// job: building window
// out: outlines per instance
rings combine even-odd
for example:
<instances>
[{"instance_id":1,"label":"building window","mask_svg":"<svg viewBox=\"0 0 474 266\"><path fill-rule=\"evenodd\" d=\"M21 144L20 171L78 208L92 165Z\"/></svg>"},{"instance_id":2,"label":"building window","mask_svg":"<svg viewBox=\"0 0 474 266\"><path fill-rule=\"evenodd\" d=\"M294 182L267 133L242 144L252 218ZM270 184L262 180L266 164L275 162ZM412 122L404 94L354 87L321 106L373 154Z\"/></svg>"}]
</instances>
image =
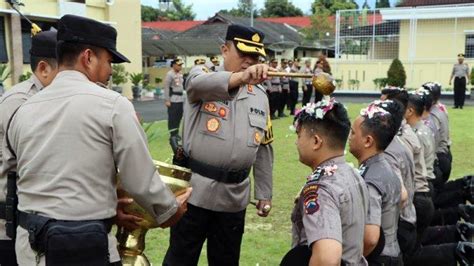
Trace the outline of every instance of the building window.
<instances>
[{"instance_id":1,"label":"building window","mask_svg":"<svg viewBox=\"0 0 474 266\"><path fill-rule=\"evenodd\" d=\"M474 34L468 34L467 36L466 34L465 52L465 57L468 58L474 58Z\"/></svg>"},{"instance_id":2,"label":"building window","mask_svg":"<svg viewBox=\"0 0 474 266\"><path fill-rule=\"evenodd\" d=\"M0 63L7 63L8 61L8 56L6 46L5 30L4 21L4 17L2 16L0 16Z\"/></svg>"},{"instance_id":3,"label":"building window","mask_svg":"<svg viewBox=\"0 0 474 266\"><path fill-rule=\"evenodd\" d=\"M31 48L31 24L25 20L23 18L21 21L22 34L23 62L25 64L29 64L30 62L30 54L29 52ZM51 30L49 29L53 28L57 29L57 22L47 21L32 21L35 23L44 31Z\"/></svg>"}]
</instances>

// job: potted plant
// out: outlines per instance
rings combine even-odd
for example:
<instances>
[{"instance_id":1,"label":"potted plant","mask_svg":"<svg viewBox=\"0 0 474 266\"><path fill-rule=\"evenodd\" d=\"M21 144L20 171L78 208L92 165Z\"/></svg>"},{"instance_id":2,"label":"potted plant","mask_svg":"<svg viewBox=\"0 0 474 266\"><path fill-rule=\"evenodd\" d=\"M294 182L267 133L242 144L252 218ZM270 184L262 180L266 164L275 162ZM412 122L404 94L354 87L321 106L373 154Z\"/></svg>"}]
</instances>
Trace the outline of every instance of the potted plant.
<instances>
[{"instance_id":1,"label":"potted plant","mask_svg":"<svg viewBox=\"0 0 474 266\"><path fill-rule=\"evenodd\" d=\"M141 73L131 73L130 75L129 73L130 79L131 83L132 81L133 87L132 85L133 98L135 99L139 99L141 95L141 84L144 78L144 75Z\"/></svg>"},{"instance_id":2,"label":"potted plant","mask_svg":"<svg viewBox=\"0 0 474 266\"><path fill-rule=\"evenodd\" d=\"M28 80L32 75L32 73L31 72L27 72L25 73L21 75L20 74L19 81L20 82L22 82Z\"/></svg>"},{"instance_id":3,"label":"potted plant","mask_svg":"<svg viewBox=\"0 0 474 266\"><path fill-rule=\"evenodd\" d=\"M3 82L9 77L11 73L9 69L7 64L0 64L0 95L3 95L4 91Z\"/></svg>"},{"instance_id":4,"label":"potted plant","mask_svg":"<svg viewBox=\"0 0 474 266\"><path fill-rule=\"evenodd\" d=\"M114 64L112 67L112 90L113 90L121 94L123 90L123 88L119 85L124 84L128 81L127 75L129 74L125 71L126 70L124 66L120 64Z\"/></svg>"},{"instance_id":5,"label":"potted plant","mask_svg":"<svg viewBox=\"0 0 474 266\"><path fill-rule=\"evenodd\" d=\"M162 94L162 90L159 86L158 88L158 83L159 85L162 81L163 80L159 77L156 77L155 80L156 87L155 91L155 95L158 97L160 97Z\"/></svg>"}]
</instances>

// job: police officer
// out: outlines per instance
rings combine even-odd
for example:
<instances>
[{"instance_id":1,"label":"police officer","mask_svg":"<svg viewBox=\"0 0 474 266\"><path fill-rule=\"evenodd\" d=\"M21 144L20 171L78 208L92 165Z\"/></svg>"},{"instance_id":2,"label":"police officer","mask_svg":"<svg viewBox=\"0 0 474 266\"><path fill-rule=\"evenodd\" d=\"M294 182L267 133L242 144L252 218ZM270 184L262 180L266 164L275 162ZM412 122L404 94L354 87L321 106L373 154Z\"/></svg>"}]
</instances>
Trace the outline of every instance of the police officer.
<instances>
[{"instance_id":1,"label":"police officer","mask_svg":"<svg viewBox=\"0 0 474 266\"><path fill-rule=\"evenodd\" d=\"M352 125L349 140L350 151L359 162L359 170L368 187L369 203L364 235L364 254L370 265L403 265L399 245L397 239L397 232L400 208L401 181L385 159L384 152L393 139L398 130L398 121L396 117L397 110L393 116L388 110L392 111L397 108L403 108L396 102L389 100L385 101L376 101L370 104L367 108L363 109Z\"/></svg>"},{"instance_id":2,"label":"police officer","mask_svg":"<svg viewBox=\"0 0 474 266\"><path fill-rule=\"evenodd\" d=\"M219 60L217 56L211 56L210 59L210 61L208 65L208 69L215 72L218 71L218 66L219 68L220 64Z\"/></svg>"},{"instance_id":3,"label":"police officer","mask_svg":"<svg viewBox=\"0 0 474 266\"><path fill-rule=\"evenodd\" d=\"M31 78L18 84L5 93L0 100L0 140L3 141L5 132L10 118L17 108L22 104L30 97L49 85L56 75L57 71L56 50L56 31L45 31L39 33L32 37L30 53L30 63L33 74ZM2 152L0 152L0 237L0 265L17 265L16 260L14 246L14 240L11 240L5 233L5 221L6 215L5 202L7 178L7 172L2 170Z\"/></svg>"},{"instance_id":4,"label":"police officer","mask_svg":"<svg viewBox=\"0 0 474 266\"><path fill-rule=\"evenodd\" d=\"M309 102L311 101L312 93L314 89L313 90L312 79L310 78L305 78L304 80L302 90L303 88L303 94L302 105L304 106ZM305 65L302 69L302 73L305 74L313 74L313 71L311 67L311 60L307 59L309 60L305 60Z\"/></svg>"},{"instance_id":5,"label":"police officer","mask_svg":"<svg viewBox=\"0 0 474 266\"><path fill-rule=\"evenodd\" d=\"M246 208L250 198L250 182L248 176L253 164L255 187L255 197L258 201L256 205L260 216L267 216L271 207L272 189L272 165L273 155L269 137L265 137L265 131L270 129L267 125L269 113L268 99L264 89L259 84L265 80L269 67L265 64L257 64L259 56L265 56L263 41L265 34L251 27L235 24L228 27L225 42L221 47L224 71L211 72L205 67L195 67L190 73L186 86L187 96L185 101L183 135L183 147L193 174L191 181L194 190L188 204L188 211L180 222L171 228L170 245L164 260L163 265L197 265L203 243L207 239L207 253L209 265L239 265L240 247L244 228Z\"/></svg>"},{"instance_id":6,"label":"police officer","mask_svg":"<svg viewBox=\"0 0 474 266\"><path fill-rule=\"evenodd\" d=\"M469 76L469 67L467 63L464 63L464 53L459 53L458 56L458 63L453 65L452 73L449 80L449 85L451 85L454 77L454 109L458 108L462 109L464 104L465 99L466 85L469 84L470 79Z\"/></svg>"},{"instance_id":7,"label":"police officer","mask_svg":"<svg viewBox=\"0 0 474 266\"><path fill-rule=\"evenodd\" d=\"M295 125L298 136L296 142L300 162L310 167L312 171L296 199L294 208L291 216L292 226L292 249L286 254L281 263L282 266L317 265L368 265L363 255L364 228L368 205L368 194L366 184L357 171L347 164L344 157L344 150L350 130L350 123L347 112L342 104L331 99L330 101L321 101L318 105L314 104L303 107L301 112L296 116Z\"/></svg>"},{"instance_id":8,"label":"police officer","mask_svg":"<svg viewBox=\"0 0 474 266\"><path fill-rule=\"evenodd\" d=\"M299 78L291 77L289 83L290 81L290 92L288 100L288 107L290 111L290 115L295 115L295 110L298 99L299 93L298 95ZM294 61L289 62L290 69L290 73L299 73L300 71L300 59L296 58L295 57Z\"/></svg>"},{"instance_id":9,"label":"police officer","mask_svg":"<svg viewBox=\"0 0 474 266\"><path fill-rule=\"evenodd\" d=\"M266 86L269 96L270 111L270 115L272 120L278 119L278 116L276 115L277 109L278 111L281 95L282 89L281 85L281 81L280 77L272 77L266 80ZM270 66L275 69L278 67L278 63L277 59L273 58L270 62Z\"/></svg>"},{"instance_id":10,"label":"police officer","mask_svg":"<svg viewBox=\"0 0 474 266\"><path fill-rule=\"evenodd\" d=\"M170 133L170 145L175 153L180 139L179 134L179 128L183 114L183 105L184 97L183 95L184 89L182 69L183 61L179 59L176 59L171 62L171 69L166 75L164 82L164 90L165 104L168 109L168 130Z\"/></svg>"},{"instance_id":11,"label":"police officer","mask_svg":"<svg viewBox=\"0 0 474 266\"><path fill-rule=\"evenodd\" d=\"M280 95L280 99L278 107L278 117L286 117L288 116L284 113L285 107L287 104L290 88L289 82L290 78L288 77L282 76L284 77L280 77L281 87L282 89ZM280 72L290 73L291 70L288 65L288 60L286 59L282 59L280 68L277 70Z\"/></svg>"},{"instance_id":12,"label":"police officer","mask_svg":"<svg viewBox=\"0 0 474 266\"><path fill-rule=\"evenodd\" d=\"M113 91L105 89L95 83L106 84L111 74L111 64L130 61L116 50L117 31L110 26L87 18L67 14L58 21L57 52L59 72L48 88L33 96L21 106L13 117L6 133L8 147L3 161L9 169L17 166L19 177L18 183L19 213L16 244L17 258L20 265L39 265L52 264L71 265L75 264L94 265L120 264L115 238L109 234L112 218L116 213L117 199L116 190L117 168L120 169L120 184L161 226L170 226L185 212L185 201L191 191L176 200L173 194L161 181L147 149L147 142L130 101ZM16 158L17 165L11 161Z\"/></svg>"}]
</instances>

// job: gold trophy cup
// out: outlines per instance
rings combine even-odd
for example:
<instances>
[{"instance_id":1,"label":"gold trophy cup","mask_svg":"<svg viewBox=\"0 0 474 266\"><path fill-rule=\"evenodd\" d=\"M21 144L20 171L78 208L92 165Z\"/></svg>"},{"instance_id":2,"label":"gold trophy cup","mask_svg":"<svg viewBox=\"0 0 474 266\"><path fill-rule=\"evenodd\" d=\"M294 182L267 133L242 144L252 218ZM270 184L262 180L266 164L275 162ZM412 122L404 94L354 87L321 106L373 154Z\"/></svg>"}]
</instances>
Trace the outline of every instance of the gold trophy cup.
<instances>
[{"instance_id":1,"label":"gold trophy cup","mask_svg":"<svg viewBox=\"0 0 474 266\"><path fill-rule=\"evenodd\" d=\"M144 253L145 247L145 237L148 230L159 226L154 218L135 202L133 202L126 207L125 211L130 214L134 214L142 217L144 219L139 223L140 227L136 230L130 231L122 227L118 227L117 230L116 237L118 241L118 249L124 266L146 266L151 265ZM176 196L183 194L190 185L189 182L192 174L189 169L157 161L153 161L159 173L162 180ZM118 197L127 197L126 192L120 191Z\"/></svg>"}]
</instances>

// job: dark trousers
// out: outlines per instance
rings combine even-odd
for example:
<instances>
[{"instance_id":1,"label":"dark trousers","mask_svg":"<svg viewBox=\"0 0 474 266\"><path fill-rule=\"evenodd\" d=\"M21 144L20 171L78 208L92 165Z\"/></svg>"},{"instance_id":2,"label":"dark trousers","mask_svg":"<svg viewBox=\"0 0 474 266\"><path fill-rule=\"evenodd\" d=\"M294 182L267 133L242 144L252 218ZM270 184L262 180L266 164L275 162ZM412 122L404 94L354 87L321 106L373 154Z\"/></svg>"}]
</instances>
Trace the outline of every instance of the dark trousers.
<instances>
[{"instance_id":1,"label":"dark trousers","mask_svg":"<svg viewBox=\"0 0 474 266\"><path fill-rule=\"evenodd\" d=\"M427 228L424 235L421 240L421 244L424 246L429 245L436 245L448 243L456 243L462 241L457 229L457 225L447 225L443 226L432 226Z\"/></svg>"},{"instance_id":2,"label":"dark trousers","mask_svg":"<svg viewBox=\"0 0 474 266\"><path fill-rule=\"evenodd\" d=\"M316 103L322 100L323 99L323 95L319 92L315 90L314 92L315 98L314 102Z\"/></svg>"},{"instance_id":3,"label":"dark trousers","mask_svg":"<svg viewBox=\"0 0 474 266\"><path fill-rule=\"evenodd\" d=\"M412 253L415 251L417 234L416 233L416 226L405 221L399 220L397 234L397 238L400 248L401 251L404 256Z\"/></svg>"},{"instance_id":4,"label":"dark trousers","mask_svg":"<svg viewBox=\"0 0 474 266\"><path fill-rule=\"evenodd\" d=\"M369 261L368 262L369 266L403 266L403 263L402 256L396 257L383 256L379 256L375 258L374 258Z\"/></svg>"},{"instance_id":5,"label":"dark trousers","mask_svg":"<svg viewBox=\"0 0 474 266\"><path fill-rule=\"evenodd\" d=\"M422 246L413 254L409 258L405 259L405 266L411 266L409 265L418 266L422 265L439 266L456 266L457 262L455 253L458 243L450 243L448 244L434 245Z\"/></svg>"},{"instance_id":6,"label":"dark trousers","mask_svg":"<svg viewBox=\"0 0 474 266\"><path fill-rule=\"evenodd\" d=\"M286 105L289 93L289 90L282 90L282 92L280 94L280 99L278 109L278 115L281 116L284 114L285 105Z\"/></svg>"},{"instance_id":7,"label":"dark trousers","mask_svg":"<svg viewBox=\"0 0 474 266\"><path fill-rule=\"evenodd\" d=\"M18 265L16 258L15 249L15 241L11 240L0 240L0 265L3 266L14 266Z\"/></svg>"},{"instance_id":8,"label":"dark trousers","mask_svg":"<svg viewBox=\"0 0 474 266\"><path fill-rule=\"evenodd\" d=\"M463 107L465 99L466 85L466 78L464 77L455 77L454 82L454 106L457 107Z\"/></svg>"},{"instance_id":9,"label":"dark trousers","mask_svg":"<svg viewBox=\"0 0 474 266\"><path fill-rule=\"evenodd\" d=\"M298 95L299 97L298 91L298 87L299 83L297 81L291 80L290 81L290 90L288 100L287 102L289 110L291 115L294 115L297 102L298 102Z\"/></svg>"},{"instance_id":10,"label":"dark trousers","mask_svg":"<svg viewBox=\"0 0 474 266\"><path fill-rule=\"evenodd\" d=\"M246 210L234 213L217 212L201 208L188 203L188 209L180 221L175 226L171 227L170 234L170 244L164 259L163 265L170 266L178 266L197 265L203 244L207 238L207 250L208 264L212 266L215 265L239 265L240 249L242 238L244 232L245 214Z\"/></svg>"},{"instance_id":11,"label":"dark trousers","mask_svg":"<svg viewBox=\"0 0 474 266\"><path fill-rule=\"evenodd\" d=\"M280 99L280 92L270 92L269 94L269 98L270 112L271 116L274 116L277 110L278 110Z\"/></svg>"},{"instance_id":12,"label":"dark trousers","mask_svg":"<svg viewBox=\"0 0 474 266\"><path fill-rule=\"evenodd\" d=\"M304 106L311 101L312 91L313 93L313 88L312 84L305 84L305 86L306 90L303 90L303 94L302 105Z\"/></svg>"},{"instance_id":13,"label":"dark trousers","mask_svg":"<svg viewBox=\"0 0 474 266\"><path fill-rule=\"evenodd\" d=\"M450 151L447 153L437 153L437 159L434 166L434 171L436 178L434 182L435 188L438 188L449 180L452 164L452 156Z\"/></svg>"},{"instance_id":14,"label":"dark trousers","mask_svg":"<svg viewBox=\"0 0 474 266\"><path fill-rule=\"evenodd\" d=\"M431 223L433 217L434 211L434 206L432 201L430 192L416 192L414 196L414 205L416 210L417 224L417 233L418 237L417 238L419 242L425 230Z\"/></svg>"},{"instance_id":15,"label":"dark trousers","mask_svg":"<svg viewBox=\"0 0 474 266\"><path fill-rule=\"evenodd\" d=\"M435 210L431 224L432 225L434 226L439 225L453 225L457 223L460 219L460 215L458 209L458 207L448 207L450 208L437 209Z\"/></svg>"},{"instance_id":16,"label":"dark trousers","mask_svg":"<svg viewBox=\"0 0 474 266\"><path fill-rule=\"evenodd\" d=\"M179 135L179 128L181 120L183 116L183 103L174 103L172 102L170 106L169 108L168 106L168 129L170 133L170 136L174 136Z\"/></svg>"},{"instance_id":17,"label":"dark trousers","mask_svg":"<svg viewBox=\"0 0 474 266\"><path fill-rule=\"evenodd\" d=\"M456 207L460 204L466 204L466 193L465 182L463 178L459 178L459 179L446 182L446 183L436 189L434 194L433 201L435 208L447 208Z\"/></svg>"}]
</instances>

